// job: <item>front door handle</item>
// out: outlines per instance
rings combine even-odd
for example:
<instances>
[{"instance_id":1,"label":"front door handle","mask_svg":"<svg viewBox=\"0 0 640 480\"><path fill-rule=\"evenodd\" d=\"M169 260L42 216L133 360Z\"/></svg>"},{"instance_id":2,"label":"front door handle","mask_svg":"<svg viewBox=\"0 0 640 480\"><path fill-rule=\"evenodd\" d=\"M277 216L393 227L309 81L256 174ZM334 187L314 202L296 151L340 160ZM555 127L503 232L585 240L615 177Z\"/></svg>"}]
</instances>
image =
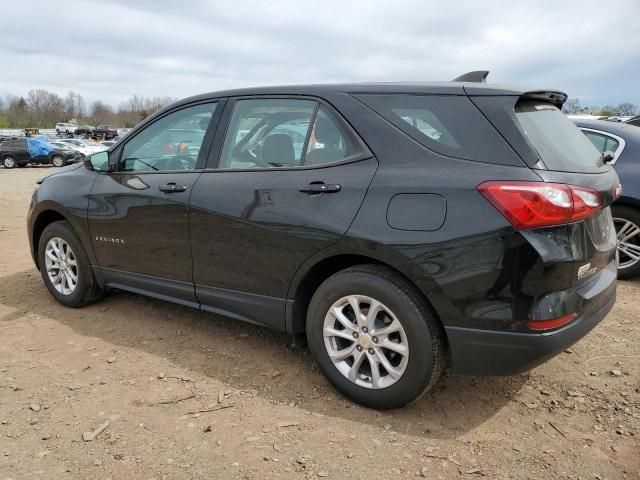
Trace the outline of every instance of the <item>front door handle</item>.
<instances>
[{"instance_id":1,"label":"front door handle","mask_svg":"<svg viewBox=\"0 0 640 480\"><path fill-rule=\"evenodd\" d=\"M165 184L159 187L159 190L165 193L174 193L183 192L187 190L187 186L183 185L177 185L177 184L173 182Z\"/></svg>"},{"instance_id":2,"label":"front door handle","mask_svg":"<svg viewBox=\"0 0 640 480\"><path fill-rule=\"evenodd\" d=\"M312 183L300 189L300 192L310 194L333 193L340 192L342 187L338 184L326 184L323 182L312 182Z\"/></svg>"}]
</instances>

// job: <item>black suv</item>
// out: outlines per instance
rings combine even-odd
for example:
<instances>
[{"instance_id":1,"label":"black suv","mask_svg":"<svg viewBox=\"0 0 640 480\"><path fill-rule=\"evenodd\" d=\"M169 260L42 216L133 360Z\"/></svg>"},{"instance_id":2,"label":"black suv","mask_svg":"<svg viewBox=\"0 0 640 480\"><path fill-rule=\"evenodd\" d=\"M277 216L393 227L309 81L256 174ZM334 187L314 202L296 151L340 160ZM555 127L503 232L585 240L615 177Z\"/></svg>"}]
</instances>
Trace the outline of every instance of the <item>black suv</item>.
<instances>
[{"instance_id":1,"label":"black suv","mask_svg":"<svg viewBox=\"0 0 640 480\"><path fill-rule=\"evenodd\" d=\"M24 167L29 164L50 164L56 167L62 167L68 164L81 161L83 156L72 150L57 148L41 138L18 138L5 141L0 144L0 161L5 168ZM34 151L32 144L37 145Z\"/></svg>"},{"instance_id":2,"label":"black suv","mask_svg":"<svg viewBox=\"0 0 640 480\"><path fill-rule=\"evenodd\" d=\"M616 284L616 238L609 206L620 193L618 176L589 141L559 110L567 96L558 91L514 89L469 81L443 83L326 85L258 88L205 94L177 102L147 119L107 152L94 154L86 162L45 178L34 190L28 221L32 255L51 294L64 305L78 307L97 300L106 287L131 291L288 332L294 336L304 335L319 366L336 388L356 401L375 408L394 408L408 403L434 384L447 364L453 372L476 375L506 375L532 368L577 341L601 321L614 305Z\"/></svg>"}]
</instances>

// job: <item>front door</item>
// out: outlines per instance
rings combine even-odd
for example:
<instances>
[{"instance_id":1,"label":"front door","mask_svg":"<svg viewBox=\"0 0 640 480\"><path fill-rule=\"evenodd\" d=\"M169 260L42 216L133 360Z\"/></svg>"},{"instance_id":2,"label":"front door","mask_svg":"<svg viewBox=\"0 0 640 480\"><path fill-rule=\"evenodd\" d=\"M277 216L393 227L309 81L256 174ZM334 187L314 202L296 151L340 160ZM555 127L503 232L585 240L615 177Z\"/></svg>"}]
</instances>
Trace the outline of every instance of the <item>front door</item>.
<instances>
[{"instance_id":1,"label":"front door","mask_svg":"<svg viewBox=\"0 0 640 480\"><path fill-rule=\"evenodd\" d=\"M192 280L192 268L188 226L188 201L199 174L200 160L204 161L213 133L216 103L202 103L178 109L156 120L131 137L117 150L110 154L118 156L116 172L98 175L91 192L88 211L89 224L95 256L108 285L146 293L154 292L154 297L168 297L189 304L196 304Z\"/></svg>"},{"instance_id":2,"label":"front door","mask_svg":"<svg viewBox=\"0 0 640 480\"><path fill-rule=\"evenodd\" d=\"M287 291L294 273L310 256L338 241L348 228L355 216L377 167L377 161L333 111L314 100L272 99L244 99L235 101L223 144L215 169L201 174L194 187L190 202L189 216L196 294L204 309L283 330Z\"/></svg>"}]
</instances>

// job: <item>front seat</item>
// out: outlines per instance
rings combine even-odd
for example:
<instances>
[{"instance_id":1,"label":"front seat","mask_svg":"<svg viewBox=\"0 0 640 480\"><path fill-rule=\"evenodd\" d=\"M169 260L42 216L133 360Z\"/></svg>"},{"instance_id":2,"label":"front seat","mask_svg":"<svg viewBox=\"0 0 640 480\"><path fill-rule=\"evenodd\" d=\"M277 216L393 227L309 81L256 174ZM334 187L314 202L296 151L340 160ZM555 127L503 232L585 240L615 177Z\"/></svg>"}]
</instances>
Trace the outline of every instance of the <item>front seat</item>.
<instances>
[{"instance_id":1,"label":"front seat","mask_svg":"<svg viewBox=\"0 0 640 480\"><path fill-rule=\"evenodd\" d=\"M285 134L274 134L267 137L264 142L261 155L262 161L266 164L273 166L293 166L296 160L292 138Z\"/></svg>"},{"instance_id":2,"label":"front seat","mask_svg":"<svg viewBox=\"0 0 640 480\"><path fill-rule=\"evenodd\" d=\"M320 148L315 148L308 153L305 160L305 165L314 165L334 162L340 160L344 157L343 153L339 146L341 138L340 132L334 123L329 119L325 117L318 117L314 130L315 138L317 142L325 145Z\"/></svg>"}]
</instances>

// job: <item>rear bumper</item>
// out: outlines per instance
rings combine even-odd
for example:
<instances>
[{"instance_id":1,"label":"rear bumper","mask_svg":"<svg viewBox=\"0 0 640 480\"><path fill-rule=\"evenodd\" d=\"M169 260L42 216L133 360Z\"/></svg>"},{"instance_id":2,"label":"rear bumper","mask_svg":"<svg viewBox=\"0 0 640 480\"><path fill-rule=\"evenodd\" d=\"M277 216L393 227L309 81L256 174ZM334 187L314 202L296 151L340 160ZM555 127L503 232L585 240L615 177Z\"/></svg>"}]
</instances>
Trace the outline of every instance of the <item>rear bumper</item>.
<instances>
[{"instance_id":1,"label":"rear bumper","mask_svg":"<svg viewBox=\"0 0 640 480\"><path fill-rule=\"evenodd\" d=\"M453 373L469 375L511 375L532 369L561 352L579 340L595 327L611 310L615 302L616 284L614 282L586 305L577 319L565 327L551 332L538 334L483 330L457 327L445 327L451 352Z\"/></svg>"}]
</instances>

